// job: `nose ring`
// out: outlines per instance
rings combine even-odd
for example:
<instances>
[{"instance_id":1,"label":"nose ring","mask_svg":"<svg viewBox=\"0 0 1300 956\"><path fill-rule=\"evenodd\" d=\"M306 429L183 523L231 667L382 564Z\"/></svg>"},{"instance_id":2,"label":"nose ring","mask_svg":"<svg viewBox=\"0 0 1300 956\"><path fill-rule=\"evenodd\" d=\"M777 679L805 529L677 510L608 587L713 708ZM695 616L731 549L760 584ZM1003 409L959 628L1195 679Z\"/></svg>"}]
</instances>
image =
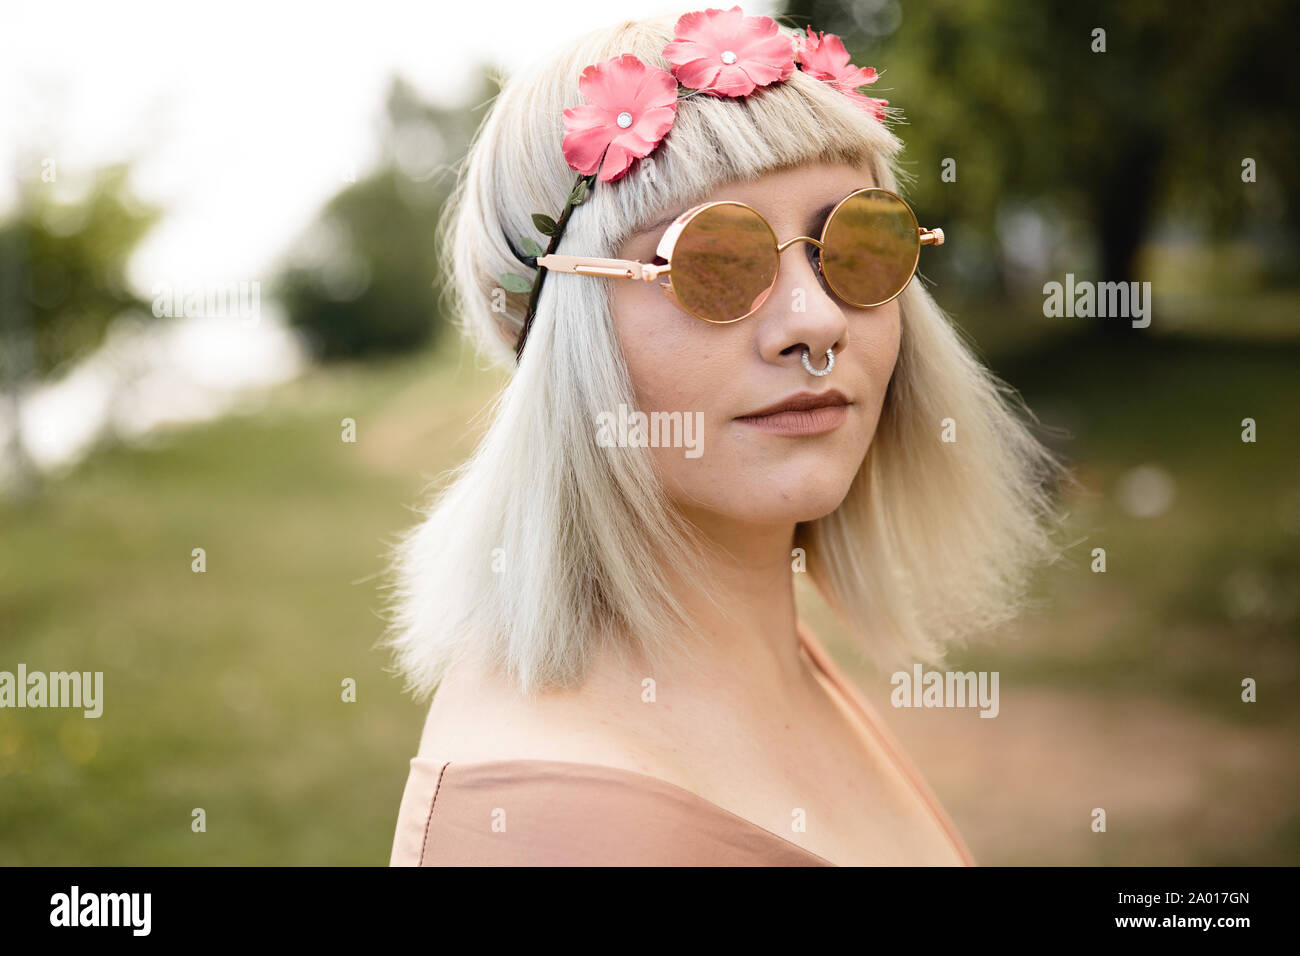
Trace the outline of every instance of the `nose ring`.
<instances>
[{"instance_id":1,"label":"nose ring","mask_svg":"<svg viewBox=\"0 0 1300 956\"><path fill-rule=\"evenodd\" d=\"M802 355L802 362L803 366L808 373L814 376L820 377L829 374L833 368L835 363L835 359L833 349L828 349L826 353L827 363L824 368L819 370L813 368L810 359L810 350L805 346Z\"/></svg>"}]
</instances>

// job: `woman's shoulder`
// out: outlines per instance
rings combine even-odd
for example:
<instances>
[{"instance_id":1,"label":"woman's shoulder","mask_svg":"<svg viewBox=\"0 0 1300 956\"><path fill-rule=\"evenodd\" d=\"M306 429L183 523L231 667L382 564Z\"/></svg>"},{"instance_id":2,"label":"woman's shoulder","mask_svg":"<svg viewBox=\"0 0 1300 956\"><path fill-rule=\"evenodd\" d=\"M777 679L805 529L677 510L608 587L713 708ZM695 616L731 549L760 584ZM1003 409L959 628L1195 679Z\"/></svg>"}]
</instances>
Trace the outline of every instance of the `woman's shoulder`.
<instances>
[{"instance_id":1,"label":"woman's shoulder","mask_svg":"<svg viewBox=\"0 0 1300 956\"><path fill-rule=\"evenodd\" d=\"M586 692L528 702L468 670L448 674L431 708L417 756L411 760L390 862L398 865L810 865L822 860L697 795L706 791L671 753L671 744L638 727L631 702L622 706L597 685Z\"/></svg>"},{"instance_id":2,"label":"woman's shoulder","mask_svg":"<svg viewBox=\"0 0 1300 956\"><path fill-rule=\"evenodd\" d=\"M427 714L416 757L428 762L465 764L507 759L545 759L578 763L605 764L650 774L673 773L655 753L672 751L672 730L660 716L648 720L629 693L623 694L609 682L590 680L577 688L525 697L499 677L468 663L451 668L441 683Z\"/></svg>"}]
</instances>

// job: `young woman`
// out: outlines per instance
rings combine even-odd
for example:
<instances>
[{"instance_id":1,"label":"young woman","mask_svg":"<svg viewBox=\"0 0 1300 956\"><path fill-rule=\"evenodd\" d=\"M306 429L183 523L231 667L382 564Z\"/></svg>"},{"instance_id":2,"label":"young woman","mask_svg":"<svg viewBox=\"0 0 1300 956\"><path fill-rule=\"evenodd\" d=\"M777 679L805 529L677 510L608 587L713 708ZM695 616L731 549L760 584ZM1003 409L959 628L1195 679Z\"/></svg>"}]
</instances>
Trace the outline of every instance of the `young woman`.
<instances>
[{"instance_id":1,"label":"young woman","mask_svg":"<svg viewBox=\"0 0 1300 956\"><path fill-rule=\"evenodd\" d=\"M390 641L411 690L433 701L401 804L391 862L400 865L973 864L957 830L863 699L797 616L793 575L804 571L877 663L941 662L945 645L1010 618L1032 566L1052 556L1053 483L1061 468L1030 434L1008 392L966 349L913 273L944 241L899 198L893 163L902 143L886 128L885 102L859 92L876 74L851 65L837 37L787 28L735 8L617 25L590 35L507 83L470 149L444 237L458 314L480 350L515 369L481 444L398 548Z\"/></svg>"}]
</instances>

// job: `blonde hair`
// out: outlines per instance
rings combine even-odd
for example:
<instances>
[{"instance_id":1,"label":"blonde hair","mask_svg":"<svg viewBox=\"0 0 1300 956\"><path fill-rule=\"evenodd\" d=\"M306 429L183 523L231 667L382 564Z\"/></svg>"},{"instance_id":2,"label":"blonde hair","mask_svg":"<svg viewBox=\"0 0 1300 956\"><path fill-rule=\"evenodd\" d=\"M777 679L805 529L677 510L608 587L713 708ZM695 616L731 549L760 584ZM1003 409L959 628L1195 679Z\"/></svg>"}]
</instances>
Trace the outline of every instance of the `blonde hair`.
<instances>
[{"instance_id":1,"label":"blonde hair","mask_svg":"<svg viewBox=\"0 0 1300 956\"><path fill-rule=\"evenodd\" d=\"M609 280L550 274L545 282L521 363L493 404L489 428L473 456L449 474L442 490L393 550L388 643L409 690L426 699L461 654L479 654L526 693L580 683L602 635L623 634L628 643L613 648L657 660L678 648L693 624L672 593L665 567L690 580L709 548L679 516L656 476L648 448L598 448L591 423L599 411L635 403L629 375L615 338ZM1052 513L1050 480L1061 467L1027 430L1017 398L975 359L917 279L900 297L901 350L873 442L844 502L832 513L797 527L796 543L807 550L809 575L829 604L877 663L942 659L944 646L1016 615L1030 569L1055 553L1046 520ZM506 82L471 147L439 232L453 311L464 333L494 362L511 368L527 297L500 289L502 272L527 273L509 245L535 233L531 213L559 214L577 175L563 161L561 112L582 102L577 80L584 67L626 52L662 69L676 16L626 22L591 33ZM879 186L899 190L895 158L903 145L889 130L832 86L796 69L788 79L739 100L697 96L681 101L673 127L652 155L615 183L599 183L573 214L557 252L609 257L642 226L702 200L721 185L812 162L868 164ZM958 442L940 442L941 421L959 421Z\"/></svg>"}]
</instances>

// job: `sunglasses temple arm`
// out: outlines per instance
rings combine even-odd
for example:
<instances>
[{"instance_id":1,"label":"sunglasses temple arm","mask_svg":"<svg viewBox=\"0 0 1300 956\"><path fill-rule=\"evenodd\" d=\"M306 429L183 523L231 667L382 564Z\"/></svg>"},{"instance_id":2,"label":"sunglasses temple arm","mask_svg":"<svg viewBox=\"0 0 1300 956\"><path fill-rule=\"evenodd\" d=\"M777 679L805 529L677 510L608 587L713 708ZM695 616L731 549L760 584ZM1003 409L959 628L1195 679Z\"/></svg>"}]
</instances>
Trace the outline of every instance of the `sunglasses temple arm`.
<instances>
[{"instance_id":1,"label":"sunglasses temple arm","mask_svg":"<svg viewBox=\"0 0 1300 956\"><path fill-rule=\"evenodd\" d=\"M651 265L632 260L597 258L556 254L552 253L538 258L537 265L549 271L607 277L638 279L649 282L670 274L671 265ZM943 245L945 238L942 228L919 229L919 241L921 245Z\"/></svg>"},{"instance_id":2,"label":"sunglasses temple arm","mask_svg":"<svg viewBox=\"0 0 1300 956\"><path fill-rule=\"evenodd\" d=\"M536 264L551 271L608 277L638 279L649 282L669 273L670 269L668 265L651 265L631 260L597 258L552 254L539 257Z\"/></svg>"}]
</instances>

